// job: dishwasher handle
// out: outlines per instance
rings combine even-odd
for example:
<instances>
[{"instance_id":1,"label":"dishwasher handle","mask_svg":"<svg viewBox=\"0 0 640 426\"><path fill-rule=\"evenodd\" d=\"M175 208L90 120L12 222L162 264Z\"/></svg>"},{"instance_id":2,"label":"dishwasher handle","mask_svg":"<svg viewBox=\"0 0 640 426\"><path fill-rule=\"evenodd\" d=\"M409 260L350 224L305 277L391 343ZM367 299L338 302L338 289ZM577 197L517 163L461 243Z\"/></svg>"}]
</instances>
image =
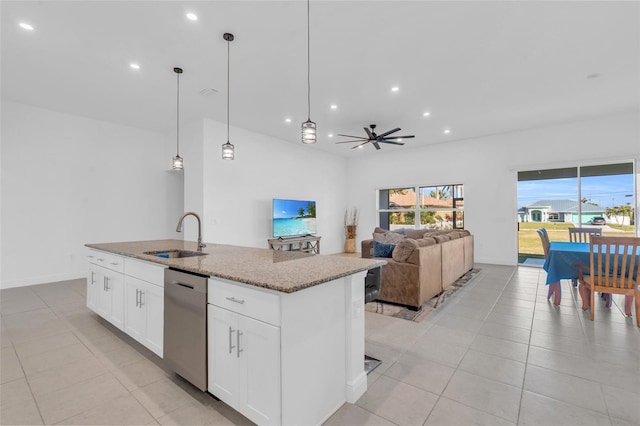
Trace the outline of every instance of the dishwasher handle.
<instances>
[{"instance_id":1,"label":"dishwasher handle","mask_svg":"<svg viewBox=\"0 0 640 426\"><path fill-rule=\"evenodd\" d=\"M183 287L186 287L193 290L194 288L194 286L192 285L179 282L174 283Z\"/></svg>"}]
</instances>

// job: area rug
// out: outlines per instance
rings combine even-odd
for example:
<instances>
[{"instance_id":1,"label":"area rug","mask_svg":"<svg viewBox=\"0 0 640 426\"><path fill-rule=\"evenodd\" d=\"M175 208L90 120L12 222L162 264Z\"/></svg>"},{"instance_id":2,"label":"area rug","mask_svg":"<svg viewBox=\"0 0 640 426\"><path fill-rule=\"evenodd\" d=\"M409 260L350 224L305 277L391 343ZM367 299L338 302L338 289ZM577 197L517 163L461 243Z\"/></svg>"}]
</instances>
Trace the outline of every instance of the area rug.
<instances>
[{"instance_id":1,"label":"area rug","mask_svg":"<svg viewBox=\"0 0 640 426\"><path fill-rule=\"evenodd\" d=\"M376 301L365 304L366 311L384 315L408 320L416 322L421 322L431 312L441 305L451 296L460 289L464 287L476 276L480 269L474 268L466 273L461 277L451 286L442 293L424 303L420 309L414 310L402 306L384 302Z\"/></svg>"}]
</instances>

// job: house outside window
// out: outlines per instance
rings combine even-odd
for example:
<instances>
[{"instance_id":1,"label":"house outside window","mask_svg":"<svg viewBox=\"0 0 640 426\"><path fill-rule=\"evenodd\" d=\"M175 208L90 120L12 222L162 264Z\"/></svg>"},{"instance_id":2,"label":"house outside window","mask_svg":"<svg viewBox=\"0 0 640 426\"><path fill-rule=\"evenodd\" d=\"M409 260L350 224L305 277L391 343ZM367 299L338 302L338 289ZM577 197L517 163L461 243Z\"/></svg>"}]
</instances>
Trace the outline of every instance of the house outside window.
<instances>
[{"instance_id":1,"label":"house outside window","mask_svg":"<svg viewBox=\"0 0 640 426\"><path fill-rule=\"evenodd\" d=\"M460 184L454 185L423 186L382 189L378 191L378 208L379 226L386 229L393 229L405 227L413 227L417 229L464 229L464 185Z\"/></svg>"}]
</instances>

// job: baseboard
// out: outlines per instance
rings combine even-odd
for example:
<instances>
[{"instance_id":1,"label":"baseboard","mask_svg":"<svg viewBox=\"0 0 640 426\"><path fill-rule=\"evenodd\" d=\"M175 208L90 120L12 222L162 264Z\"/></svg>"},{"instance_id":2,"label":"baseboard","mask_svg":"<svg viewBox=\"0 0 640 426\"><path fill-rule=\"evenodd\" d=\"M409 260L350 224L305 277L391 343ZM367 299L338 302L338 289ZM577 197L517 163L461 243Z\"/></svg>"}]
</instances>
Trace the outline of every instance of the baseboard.
<instances>
[{"instance_id":1,"label":"baseboard","mask_svg":"<svg viewBox=\"0 0 640 426\"><path fill-rule=\"evenodd\" d=\"M355 379L347 383L346 392L346 401L350 403L354 403L366 392L367 388L367 373L363 370ZM364 365L364 358L363 363Z\"/></svg>"},{"instance_id":2,"label":"baseboard","mask_svg":"<svg viewBox=\"0 0 640 426\"><path fill-rule=\"evenodd\" d=\"M76 279L86 278L86 275L77 273L66 273L64 274L60 274L50 275L13 280L2 280L0 283L0 289L4 289L34 285L56 282L71 280Z\"/></svg>"}]
</instances>

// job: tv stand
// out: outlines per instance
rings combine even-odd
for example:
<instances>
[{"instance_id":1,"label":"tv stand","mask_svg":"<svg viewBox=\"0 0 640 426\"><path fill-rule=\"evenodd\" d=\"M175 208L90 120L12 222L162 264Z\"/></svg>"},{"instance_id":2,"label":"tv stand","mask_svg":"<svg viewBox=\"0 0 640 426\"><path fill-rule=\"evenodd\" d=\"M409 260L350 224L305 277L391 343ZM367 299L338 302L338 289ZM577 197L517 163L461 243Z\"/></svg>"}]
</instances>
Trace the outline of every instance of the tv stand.
<instances>
[{"instance_id":1,"label":"tv stand","mask_svg":"<svg viewBox=\"0 0 640 426\"><path fill-rule=\"evenodd\" d=\"M268 239L269 247L274 250L287 251L299 251L309 253L320 254L320 236L306 235L307 236L287 237L281 237L273 239Z\"/></svg>"}]
</instances>

